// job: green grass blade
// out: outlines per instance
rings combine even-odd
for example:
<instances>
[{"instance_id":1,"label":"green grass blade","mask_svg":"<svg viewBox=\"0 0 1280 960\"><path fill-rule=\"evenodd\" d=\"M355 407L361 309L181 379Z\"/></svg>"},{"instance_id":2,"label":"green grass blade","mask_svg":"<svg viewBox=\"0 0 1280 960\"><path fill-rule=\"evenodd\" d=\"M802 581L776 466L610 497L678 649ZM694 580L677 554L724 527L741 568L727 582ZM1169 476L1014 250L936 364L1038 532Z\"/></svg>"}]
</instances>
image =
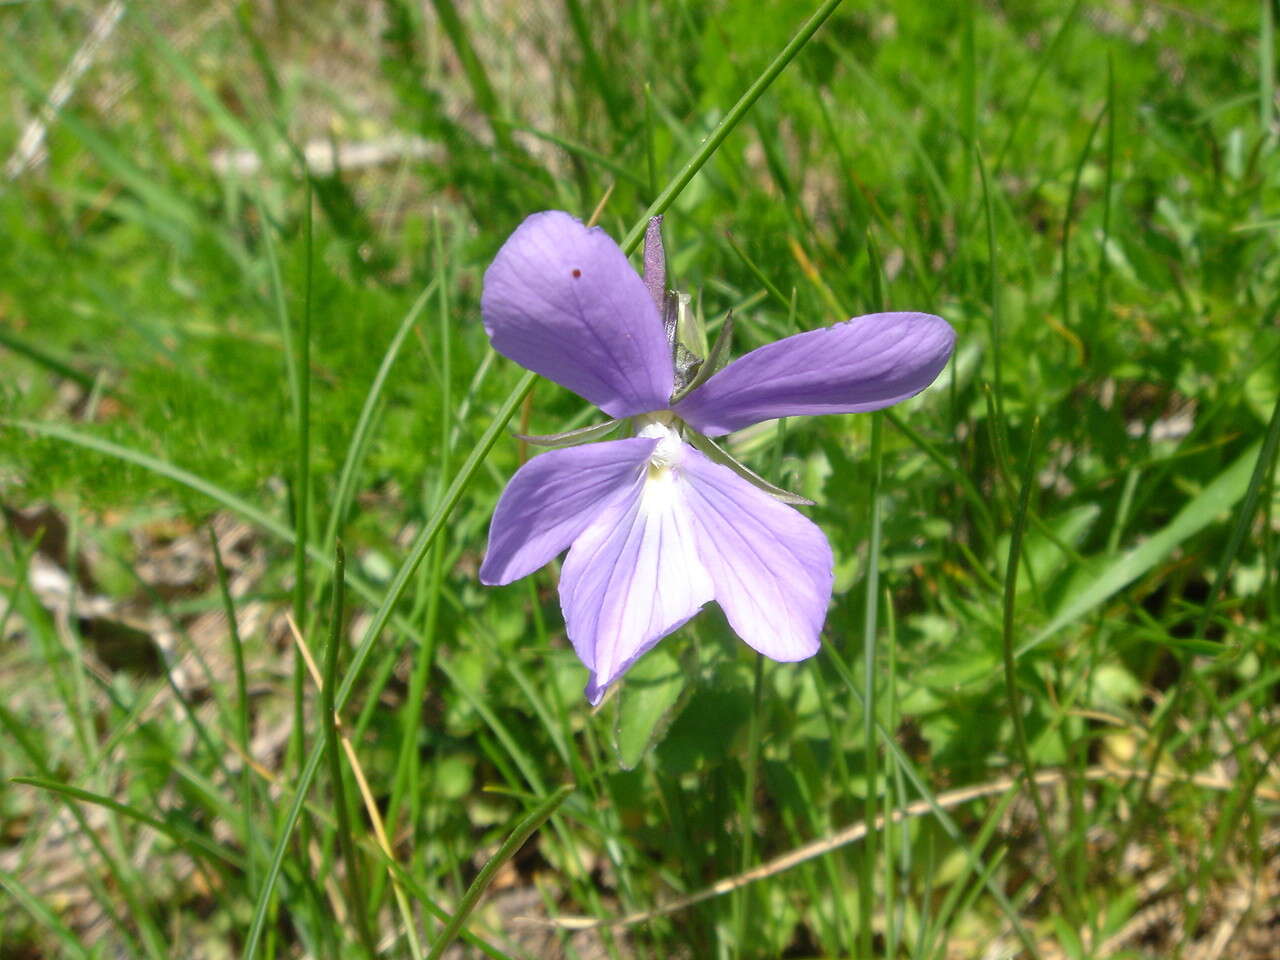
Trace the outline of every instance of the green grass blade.
<instances>
[{"instance_id":1,"label":"green grass blade","mask_svg":"<svg viewBox=\"0 0 1280 960\"><path fill-rule=\"evenodd\" d=\"M882 531L881 488L883 469L882 417L875 412L871 416L869 513L868 522L869 537L864 601L862 722L864 726L863 746L865 767L864 823L875 824L879 805L879 773L878 768L876 674L880 561ZM873 952L877 842L876 830L868 830L860 863L861 889L859 895L860 920L859 939L862 955L871 956Z\"/></svg>"},{"instance_id":2,"label":"green grass blade","mask_svg":"<svg viewBox=\"0 0 1280 960\"><path fill-rule=\"evenodd\" d=\"M386 350L367 393L350 440L340 473L328 522L320 546L325 547L338 537L343 520L354 498L357 476L372 434L375 416L385 387L405 340L439 282L438 277L431 280L407 312Z\"/></svg>"},{"instance_id":3,"label":"green grass blade","mask_svg":"<svg viewBox=\"0 0 1280 960\"><path fill-rule=\"evenodd\" d=\"M1118 592L1168 557L1179 544L1215 521L1220 512L1235 505L1249 488L1251 475L1259 462L1262 444L1258 443L1248 449L1180 510L1168 525L1110 563L1080 589L1069 596L1053 619L1015 652L1015 657L1020 657L1047 640L1059 631L1090 613Z\"/></svg>"},{"instance_id":4,"label":"green grass blade","mask_svg":"<svg viewBox=\"0 0 1280 960\"><path fill-rule=\"evenodd\" d=\"M291 544L294 536L292 529L238 496L182 468L148 455L56 423L15 419L0 420L0 425L53 438L127 462L174 481L200 493L238 513L256 525Z\"/></svg>"},{"instance_id":5,"label":"green grass blade","mask_svg":"<svg viewBox=\"0 0 1280 960\"><path fill-rule=\"evenodd\" d=\"M257 889L257 862L252 852L253 846L248 840L254 832L255 795L253 773L248 759L251 755L250 742L250 710L243 644L238 625L236 608L230 592L228 577L215 531L210 527L208 532L220 597L222 601L233 658L236 695L236 737L242 756L239 781L241 824L242 835L246 840L245 847L248 852L247 867L250 891Z\"/></svg>"},{"instance_id":6,"label":"green grass blade","mask_svg":"<svg viewBox=\"0 0 1280 960\"><path fill-rule=\"evenodd\" d=\"M19 338L0 328L0 345L44 367L51 372L64 378L69 379L86 389L93 389L97 381L94 377L77 369L69 363L58 358L48 351Z\"/></svg>"},{"instance_id":7,"label":"green grass blade","mask_svg":"<svg viewBox=\"0 0 1280 960\"><path fill-rule=\"evenodd\" d=\"M1253 521L1268 472L1273 469L1280 440L1280 394L1273 408L1264 441L1250 450L1257 450L1242 504L1236 515L1229 537L1196 628L1196 639L1203 638L1212 617L1213 608ZM1161 758L1174 728L1173 718L1180 716L1180 707L1187 687L1190 668L1184 665L1173 693L1167 700L1168 708L1159 717L1154 747L1148 760L1135 808L1141 810L1146 802ZM1251 458L1247 453L1230 468L1234 472Z\"/></svg>"},{"instance_id":8,"label":"green grass blade","mask_svg":"<svg viewBox=\"0 0 1280 960\"><path fill-rule=\"evenodd\" d=\"M870 825L876 823L880 802L877 735L877 653L882 535L883 415L872 412L868 470L870 474L866 580L864 593L862 722L865 771L864 822ZM868 829L860 862L859 939L861 953L865 956L873 955L877 852L879 839L876 831ZM867 246L871 292L870 301L874 309L884 311L886 302L880 257L872 232L867 231Z\"/></svg>"},{"instance_id":9,"label":"green grass blade","mask_svg":"<svg viewBox=\"0 0 1280 960\"><path fill-rule=\"evenodd\" d=\"M1064 209L1060 250L1060 310L1063 330L1076 337L1075 343L1083 355L1085 343L1077 327L1073 326L1071 310L1071 291L1073 286L1070 269L1070 241L1072 221L1082 177L1095 138L1110 107L1104 106L1095 119L1088 132L1073 175ZM1082 366L1087 358L1082 355L1080 359Z\"/></svg>"},{"instance_id":10,"label":"green grass blade","mask_svg":"<svg viewBox=\"0 0 1280 960\"><path fill-rule=\"evenodd\" d=\"M976 849L968 843L963 832L940 804L919 773L915 766L890 733L877 720L876 727L880 740L917 793L929 806L933 816L964 855L971 871L983 877L987 889L1018 937L1029 957L1038 958L1040 954L1017 912L999 883L995 882ZM833 655L826 658L840 675L848 689L861 705L863 696L856 679L839 657Z\"/></svg>"},{"instance_id":11,"label":"green grass blade","mask_svg":"<svg viewBox=\"0 0 1280 960\"><path fill-rule=\"evenodd\" d=\"M606 112L612 123L616 125L627 113L614 86L612 78L616 73L606 69L592 39L587 15L580 0L564 0L572 29L582 53L588 75L605 104Z\"/></svg>"},{"instance_id":12,"label":"green grass blade","mask_svg":"<svg viewBox=\"0 0 1280 960\"><path fill-rule=\"evenodd\" d=\"M1274 114L1275 80L1275 15L1274 0L1260 0L1260 16L1258 54L1259 58L1259 119L1263 137L1273 134L1272 126Z\"/></svg>"},{"instance_id":13,"label":"green grass blade","mask_svg":"<svg viewBox=\"0 0 1280 960\"><path fill-rule=\"evenodd\" d=\"M1003 589L1002 622L1002 645L1005 683L1016 746L1027 791L1032 801L1044 844L1054 865L1055 893L1069 913L1074 913L1074 905L1066 889L1067 875L1051 830L1049 818L1037 784L1035 768L1025 728L1023 703L1018 684L1014 650L1016 620L1018 572L1022 561L1022 547L1035 475L1036 456L1040 422L1037 417L1032 423L1009 544Z\"/></svg>"},{"instance_id":14,"label":"green grass blade","mask_svg":"<svg viewBox=\"0 0 1280 960\"><path fill-rule=\"evenodd\" d=\"M13 777L10 782L39 788L75 800L96 805L113 811L160 832L192 854L201 853L239 869L243 869L243 863L239 856L221 847L190 828L157 818L107 796L42 777Z\"/></svg>"},{"instance_id":15,"label":"green grass blade","mask_svg":"<svg viewBox=\"0 0 1280 960\"><path fill-rule=\"evenodd\" d=\"M790 63L840 4L843 0L825 0L727 113L676 176L649 206L645 213L626 236L621 246L629 255L637 248L650 218L664 213L740 122L759 98Z\"/></svg>"},{"instance_id":16,"label":"green grass blade","mask_svg":"<svg viewBox=\"0 0 1280 960\"><path fill-rule=\"evenodd\" d=\"M1111 227L1116 151L1116 102L1114 62L1108 55L1107 100L1105 108L1107 119L1107 133L1105 146L1106 166L1102 202L1102 223L1099 247L1097 273L1097 285L1092 328L1088 331L1087 342L1091 342L1102 326L1107 304L1108 284L1111 262L1106 252L1111 241Z\"/></svg>"},{"instance_id":17,"label":"green grass blade","mask_svg":"<svg viewBox=\"0 0 1280 960\"><path fill-rule=\"evenodd\" d=\"M500 116L498 101L483 64L476 53L468 31L455 5L453 0L432 0L441 25L460 60L477 106L488 122L496 140L504 152L511 153L520 152L507 127L494 121Z\"/></svg>"},{"instance_id":18,"label":"green grass blade","mask_svg":"<svg viewBox=\"0 0 1280 960\"><path fill-rule=\"evenodd\" d=\"M65 956L90 960L94 956L81 942L77 935L64 924L51 909L37 897L14 875L0 868L0 888L5 889L17 904L27 911L34 921L52 933L58 940L66 951Z\"/></svg>"},{"instance_id":19,"label":"green grass blade","mask_svg":"<svg viewBox=\"0 0 1280 960\"><path fill-rule=\"evenodd\" d=\"M486 863L467 890L457 908L444 929L436 939L427 955L427 960L438 960L448 946L456 939L467 919L474 910L497 872L547 820L576 789L575 785L569 784L558 788L518 823L498 850Z\"/></svg>"},{"instance_id":20,"label":"green grass blade","mask_svg":"<svg viewBox=\"0 0 1280 960\"><path fill-rule=\"evenodd\" d=\"M745 782L739 806L741 825L741 843L738 865L739 873L746 873L752 865L756 824L755 801L760 762L762 716L765 712L763 700L764 688L764 656L756 653L754 667L752 708L749 720L747 749L744 763ZM733 910L736 947L740 956L747 952L747 931L751 900L757 895L754 890L742 889L734 894Z\"/></svg>"},{"instance_id":21,"label":"green grass blade","mask_svg":"<svg viewBox=\"0 0 1280 960\"><path fill-rule=\"evenodd\" d=\"M378 951L366 910L361 865L358 857L345 793L341 757L338 747L338 717L334 710L334 691L337 680L339 650L342 642L345 592L345 552L339 542L335 547L333 586L333 600L329 638L324 653L324 683L320 693L320 722L329 762L329 770L337 827L337 836L347 874L348 908L355 917L357 933L367 956L376 956Z\"/></svg>"},{"instance_id":22,"label":"green grass blade","mask_svg":"<svg viewBox=\"0 0 1280 960\"><path fill-rule=\"evenodd\" d=\"M1084 0L1075 0L1065 15L1043 53L1036 57L1037 69L1007 127L1008 132L993 166L993 174L998 176L1003 170L1004 162L1015 139L1021 122L1027 113L1036 90L1048 69L1055 61L1055 55L1069 28L1074 24Z\"/></svg>"}]
</instances>

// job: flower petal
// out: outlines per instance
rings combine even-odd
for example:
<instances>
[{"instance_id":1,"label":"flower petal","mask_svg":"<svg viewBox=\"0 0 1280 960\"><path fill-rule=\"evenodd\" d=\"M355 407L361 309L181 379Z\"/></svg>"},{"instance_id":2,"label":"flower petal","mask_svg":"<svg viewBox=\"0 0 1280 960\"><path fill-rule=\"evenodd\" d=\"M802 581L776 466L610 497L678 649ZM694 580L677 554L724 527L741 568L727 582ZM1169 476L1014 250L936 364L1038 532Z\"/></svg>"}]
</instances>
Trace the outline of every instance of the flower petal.
<instances>
[{"instance_id":1,"label":"flower petal","mask_svg":"<svg viewBox=\"0 0 1280 960\"><path fill-rule=\"evenodd\" d=\"M764 420L787 416L857 412L882 408L913 396L929 385L946 365L954 347L955 331L940 317L919 313L883 313L861 316L833 326L795 335L756 349L726 367L674 406L676 413L705 435L718 436Z\"/></svg>"},{"instance_id":2,"label":"flower petal","mask_svg":"<svg viewBox=\"0 0 1280 960\"><path fill-rule=\"evenodd\" d=\"M487 585L505 585L538 569L570 546L607 504L637 484L657 441L649 438L632 438L555 450L534 457L516 472L500 497L492 518L487 554L480 571L480 580Z\"/></svg>"},{"instance_id":3,"label":"flower petal","mask_svg":"<svg viewBox=\"0 0 1280 960\"><path fill-rule=\"evenodd\" d=\"M648 470L629 496L619 497L599 514L572 546L563 566L560 594L569 640L591 674L586 693L593 706L601 700L604 690L652 646L690 619L712 596L712 582L698 555L683 486L669 470L655 477Z\"/></svg>"},{"instance_id":4,"label":"flower petal","mask_svg":"<svg viewBox=\"0 0 1280 960\"><path fill-rule=\"evenodd\" d=\"M613 417L625 417L666 407L674 384L671 356L658 311L645 285L615 242L601 228L589 228L565 212L548 211L531 215L510 235L485 274L481 305L485 328L497 352L581 395Z\"/></svg>"},{"instance_id":5,"label":"flower petal","mask_svg":"<svg viewBox=\"0 0 1280 960\"><path fill-rule=\"evenodd\" d=\"M755 650L777 661L797 661L816 654L834 579L830 545L821 530L799 512L764 493L726 467L715 463L691 449L682 462L688 508L696 533L698 553L713 582L716 600L736 633Z\"/></svg>"}]
</instances>

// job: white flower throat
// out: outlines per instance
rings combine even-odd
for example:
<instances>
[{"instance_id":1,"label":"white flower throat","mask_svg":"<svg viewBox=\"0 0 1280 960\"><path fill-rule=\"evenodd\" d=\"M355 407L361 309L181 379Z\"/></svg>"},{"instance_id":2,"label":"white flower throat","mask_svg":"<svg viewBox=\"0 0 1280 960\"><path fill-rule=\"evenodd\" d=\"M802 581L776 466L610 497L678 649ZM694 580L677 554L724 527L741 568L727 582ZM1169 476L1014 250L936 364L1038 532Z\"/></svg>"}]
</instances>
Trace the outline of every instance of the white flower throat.
<instances>
[{"instance_id":1,"label":"white flower throat","mask_svg":"<svg viewBox=\"0 0 1280 960\"><path fill-rule=\"evenodd\" d=\"M645 418L639 421L638 437L658 440L650 456L644 483L644 499L652 505L654 500L668 502L673 495L679 465L684 459L686 447L677 430L667 422Z\"/></svg>"}]
</instances>

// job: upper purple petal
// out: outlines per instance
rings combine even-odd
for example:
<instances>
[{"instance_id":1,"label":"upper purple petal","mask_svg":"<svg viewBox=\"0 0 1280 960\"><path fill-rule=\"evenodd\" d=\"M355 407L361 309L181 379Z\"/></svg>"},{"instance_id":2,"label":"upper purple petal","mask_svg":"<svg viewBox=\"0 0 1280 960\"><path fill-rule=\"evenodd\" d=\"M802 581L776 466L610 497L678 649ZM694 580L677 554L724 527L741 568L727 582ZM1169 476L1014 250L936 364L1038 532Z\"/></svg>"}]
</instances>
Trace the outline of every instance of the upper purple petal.
<instances>
[{"instance_id":1,"label":"upper purple petal","mask_svg":"<svg viewBox=\"0 0 1280 960\"><path fill-rule=\"evenodd\" d=\"M753 350L717 373L674 407L677 414L709 437L724 434L764 420L787 416L857 412L882 408L913 396L932 383L950 358L956 337L953 328L940 317L922 313L894 312L864 315L833 326L795 335Z\"/></svg>"},{"instance_id":2,"label":"upper purple petal","mask_svg":"<svg viewBox=\"0 0 1280 960\"><path fill-rule=\"evenodd\" d=\"M688 508L696 533L698 554L714 584L715 598L735 632L752 648L776 661L796 661L815 655L831 594L834 564L829 543L820 529L796 510L771 497L729 469L690 449L681 464Z\"/></svg>"},{"instance_id":3,"label":"upper purple petal","mask_svg":"<svg viewBox=\"0 0 1280 960\"><path fill-rule=\"evenodd\" d=\"M577 654L591 672L586 694L593 704L598 703L607 687L658 641L689 620L712 595L712 583L698 556L692 520L684 499L685 490L673 474L660 478L641 478L630 494L616 499L598 515L574 543L563 565L560 594L568 635Z\"/></svg>"},{"instance_id":4,"label":"upper purple petal","mask_svg":"<svg viewBox=\"0 0 1280 960\"><path fill-rule=\"evenodd\" d=\"M548 451L532 459L517 471L503 492L492 516L487 554L480 570L480 580L487 585L507 584L538 569L570 546L609 502L633 488L643 473L644 466L658 441L640 437Z\"/></svg>"},{"instance_id":5,"label":"upper purple petal","mask_svg":"<svg viewBox=\"0 0 1280 960\"><path fill-rule=\"evenodd\" d=\"M485 328L497 352L581 395L615 418L666 408L673 386L672 361L657 309L645 285L615 242L600 228L588 228L566 212L548 211L529 216L504 244L485 274L481 305Z\"/></svg>"}]
</instances>

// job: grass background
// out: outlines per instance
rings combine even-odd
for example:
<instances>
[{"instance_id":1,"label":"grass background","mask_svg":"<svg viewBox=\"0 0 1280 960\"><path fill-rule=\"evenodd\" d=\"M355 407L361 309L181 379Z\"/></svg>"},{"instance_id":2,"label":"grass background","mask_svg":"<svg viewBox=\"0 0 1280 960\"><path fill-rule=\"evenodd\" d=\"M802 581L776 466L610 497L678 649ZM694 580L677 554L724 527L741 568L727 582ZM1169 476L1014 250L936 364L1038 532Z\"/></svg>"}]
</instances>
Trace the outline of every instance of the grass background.
<instances>
[{"instance_id":1,"label":"grass background","mask_svg":"<svg viewBox=\"0 0 1280 960\"><path fill-rule=\"evenodd\" d=\"M721 142L708 138L819 6L816 2L509 3L89 4L32 0L0 5L0 154L0 492L7 528L0 554L0 957L249 956L734 957L1273 957L1280 934L1276 692L1280 618L1275 461L1280 391L1280 201L1273 3L841 3ZM736 436L735 451L772 480L807 494L836 554L836 588L819 657L798 666L758 661L710 609L644 660L601 711L589 711L557 606L555 565L505 589L475 581L494 500L528 451L507 432L546 433L592 421L581 400L491 354L477 315L482 269L525 214L550 207L591 215L621 241L661 199L672 282L695 296L709 326L735 309L736 351L884 306L941 313L959 332L956 360L931 391L885 414L800 420ZM327 742L326 707L298 657L286 611L330 680L352 750ZM577 932L534 921L637 915L640 921ZM735 887L658 917L648 913L718 883ZM335 598L334 539L346 545L347 596ZM361 792L361 777L388 838L380 844ZM678 173L695 156L706 164L673 196ZM812 859L777 862L813 842Z\"/></svg>"}]
</instances>

